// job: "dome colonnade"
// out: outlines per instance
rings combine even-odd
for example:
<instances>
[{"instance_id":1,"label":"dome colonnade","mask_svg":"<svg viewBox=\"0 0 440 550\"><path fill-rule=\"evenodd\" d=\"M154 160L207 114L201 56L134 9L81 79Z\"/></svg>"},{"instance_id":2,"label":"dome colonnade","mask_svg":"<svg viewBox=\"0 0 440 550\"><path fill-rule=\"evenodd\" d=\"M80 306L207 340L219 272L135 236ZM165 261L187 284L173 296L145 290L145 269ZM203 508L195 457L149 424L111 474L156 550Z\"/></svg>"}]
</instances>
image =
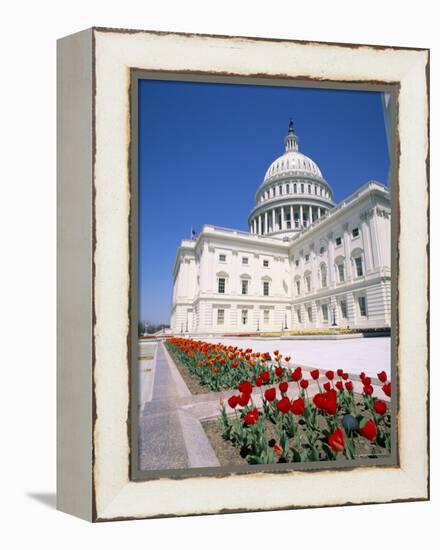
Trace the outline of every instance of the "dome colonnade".
<instances>
[{"instance_id":1,"label":"dome colonnade","mask_svg":"<svg viewBox=\"0 0 440 550\"><path fill-rule=\"evenodd\" d=\"M322 176L320 169L315 162L300 152L298 138L294 132L292 120L290 121L287 135L285 139L285 152L271 164L262 183L256 193L256 204L248 218L249 227L252 234L265 235L292 235L308 226L325 214L334 206L332 189Z\"/></svg>"}]
</instances>

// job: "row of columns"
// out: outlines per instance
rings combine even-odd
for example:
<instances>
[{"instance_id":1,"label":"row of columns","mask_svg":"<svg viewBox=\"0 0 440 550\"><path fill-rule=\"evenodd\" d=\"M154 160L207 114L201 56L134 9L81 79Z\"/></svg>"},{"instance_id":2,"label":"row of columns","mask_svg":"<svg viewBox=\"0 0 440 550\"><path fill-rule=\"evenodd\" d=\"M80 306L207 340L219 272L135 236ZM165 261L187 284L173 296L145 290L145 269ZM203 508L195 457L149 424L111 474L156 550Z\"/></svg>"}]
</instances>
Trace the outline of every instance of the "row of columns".
<instances>
[{"instance_id":1,"label":"row of columns","mask_svg":"<svg viewBox=\"0 0 440 550\"><path fill-rule=\"evenodd\" d=\"M309 225L316 219L318 219L325 213L325 209L318 207L300 205L299 208L291 205L287 207L274 208L258 215L251 222L250 230L252 234L262 235L279 231L294 229L300 229ZM285 209L288 209L289 216L286 215ZM297 218L293 217L295 212L298 216ZM277 220L278 211L280 215ZM315 212L315 217L312 216Z\"/></svg>"}]
</instances>

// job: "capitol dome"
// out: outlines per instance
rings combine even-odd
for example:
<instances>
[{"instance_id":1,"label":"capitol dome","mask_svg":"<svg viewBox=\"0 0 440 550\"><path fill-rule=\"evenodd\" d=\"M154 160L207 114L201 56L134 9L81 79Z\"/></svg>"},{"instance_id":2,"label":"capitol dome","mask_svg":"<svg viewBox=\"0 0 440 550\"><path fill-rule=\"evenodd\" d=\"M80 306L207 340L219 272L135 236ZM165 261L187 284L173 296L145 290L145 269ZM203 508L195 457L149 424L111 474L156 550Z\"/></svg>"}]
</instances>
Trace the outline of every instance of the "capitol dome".
<instances>
[{"instance_id":1,"label":"capitol dome","mask_svg":"<svg viewBox=\"0 0 440 550\"><path fill-rule=\"evenodd\" d=\"M290 120L287 134L284 141L286 152L271 163L256 194L256 205L251 212L248 221L251 233L261 235L282 236L291 235L309 226L334 207L333 196L333 191L324 178L317 164L311 159L299 151L299 140L294 130L292 120Z\"/></svg>"}]
</instances>

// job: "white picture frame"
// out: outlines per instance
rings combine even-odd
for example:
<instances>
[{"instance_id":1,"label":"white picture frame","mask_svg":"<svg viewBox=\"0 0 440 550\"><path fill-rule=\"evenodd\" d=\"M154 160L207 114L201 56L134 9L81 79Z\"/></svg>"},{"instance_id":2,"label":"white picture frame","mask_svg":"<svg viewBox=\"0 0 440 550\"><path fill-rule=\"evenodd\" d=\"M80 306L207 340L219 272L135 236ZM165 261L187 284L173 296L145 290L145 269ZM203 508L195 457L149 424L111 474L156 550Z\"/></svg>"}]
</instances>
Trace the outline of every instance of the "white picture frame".
<instances>
[{"instance_id":1,"label":"white picture frame","mask_svg":"<svg viewBox=\"0 0 440 550\"><path fill-rule=\"evenodd\" d=\"M58 509L91 521L103 521L185 515L418 500L429 499L428 409L429 389L428 320L429 98L428 94L429 50L340 44L93 28L59 40L58 47L58 497ZM352 470L286 471L282 473L256 472L236 474L132 480L130 474L130 302L132 295L130 276L130 171L130 73L132 69L196 75L208 74L225 78L261 78L277 80L309 80L311 84L349 85L392 84L398 88L396 137L398 145L396 231L398 247L396 251L398 304L396 313L398 385L398 466L358 467Z\"/></svg>"}]
</instances>

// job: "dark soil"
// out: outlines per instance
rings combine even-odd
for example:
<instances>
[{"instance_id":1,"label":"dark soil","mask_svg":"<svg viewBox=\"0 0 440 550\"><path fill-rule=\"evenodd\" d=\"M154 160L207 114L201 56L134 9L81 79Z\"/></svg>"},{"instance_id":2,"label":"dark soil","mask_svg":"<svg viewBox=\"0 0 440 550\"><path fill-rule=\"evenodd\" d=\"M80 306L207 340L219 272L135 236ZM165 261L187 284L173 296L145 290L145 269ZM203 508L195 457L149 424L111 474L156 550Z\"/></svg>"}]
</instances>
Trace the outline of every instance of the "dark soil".
<instances>
[{"instance_id":1,"label":"dark soil","mask_svg":"<svg viewBox=\"0 0 440 550\"><path fill-rule=\"evenodd\" d=\"M231 441L228 441L223 438L219 420L202 421L202 426L219 461L221 466L235 466L248 465L246 458L241 458L239 448L233 445ZM363 438L359 437L356 440L357 459L368 458L369 454L369 445ZM269 438L276 438L276 434L273 425L270 421L266 420L266 425L267 433ZM389 452L384 449L378 449L376 446L376 452L381 456L387 456ZM337 454L336 461L342 464L347 462L342 454ZM374 462L374 457L370 459Z\"/></svg>"},{"instance_id":2,"label":"dark soil","mask_svg":"<svg viewBox=\"0 0 440 550\"><path fill-rule=\"evenodd\" d=\"M203 427L211 445L219 461L221 466L238 466L247 465L248 463L246 459L241 457L238 449L230 441L226 441L222 436L219 419L201 422Z\"/></svg>"},{"instance_id":3,"label":"dark soil","mask_svg":"<svg viewBox=\"0 0 440 550\"><path fill-rule=\"evenodd\" d=\"M210 387L201 385L196 376L191 373L188 368L180 361L172 350L167 346L167 350L179 372L192 395L211 393Z\"/></svg>"}]
</instances>

